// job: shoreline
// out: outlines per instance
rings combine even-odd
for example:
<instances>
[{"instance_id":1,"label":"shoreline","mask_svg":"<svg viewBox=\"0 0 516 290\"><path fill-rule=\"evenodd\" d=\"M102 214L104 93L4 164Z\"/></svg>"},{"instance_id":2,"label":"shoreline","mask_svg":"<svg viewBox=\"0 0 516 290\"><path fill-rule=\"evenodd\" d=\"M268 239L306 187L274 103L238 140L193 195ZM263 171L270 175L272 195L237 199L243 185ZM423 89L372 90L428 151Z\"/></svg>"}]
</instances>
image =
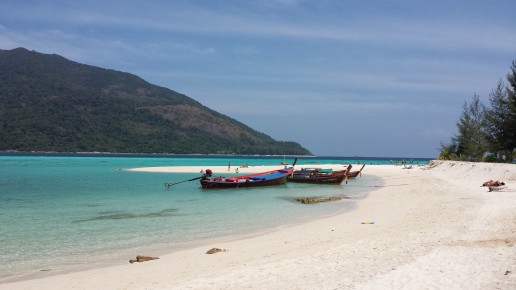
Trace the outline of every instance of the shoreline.
<instances>
[{"instance_id":1,"label":"shoreline","mask_svg":"<svg viewBox=\"0 0 516 290\"><path fill-rule=\"evenodd\" d=\"M258 165L254 166L250 165L248 167L236 166L230 166L229 170L227 166L195 165L197 166L170 166L148 167L134 168L122 169L122 170L138 172L148 172L171 173L201 173L201 170L211 169L214 175L219 174L223 174L242 175L270 171L284 168L285 167L291 167L291 165ZM301 164L295 166L295 169L306 168L330 168L334 170L343 170L347 168L347 165L339 164ZM352 170L356 169L360 164L352 164L353 166ZM377 166L393 166L391 165L374 165Z\"/></svg>"},{"instance_id":2,"label":"shoreline","mask_svg":"<svg viewBox=\"0 0 516 290\"><path fill-rule=\"evenodd\" d=\"M337 215L354 209L356 201L365 197L359 197L359 199L346 199L342 201L333 201L333 203L339 203L343 202L348 203L336 210L314 216L307 216L288 221L276 226L262 226L258 228L252 228L234 234L205 238L201 240L197 240L177 242L172 245L158 245L146 246L144 251L121 251L107 255L98 255L99 262L92 266L85 264L78 264L74 266L67 264L62 266L62 268L48 268L33 272L19 275L0 278L0 285L20 282L87 271L99 268L108 268L119 265L134 256L143 253L161 256L202 246L207 246L214 243L226 242L240 240L263 235L269 233L278 231L287 227L294 226L313 221ZM172 166L152 167L130 168L119 170L142 172L187 173L197 173L198 168L213 168L222 174L228 174L235 175L235 172L225 172L227 166L203 166ZM285 165L258 165L242 169L245 173L254 173L282 168ZM332 168L338 170L344 169L348 166L337 164L319 164L325 168ZM290 199L289 202L298 203Z\"/></svg>"},{"instance_id":3,"label":"shoreline","mask_svg":"<svg viewBox=\"0 0 516 290\"><path fill-rule=\"evenodd\" d=\"M254 238L280 231L290 227L297 226L323 219L329 218L354 210L356 207L355 203L348 207L344 207L334 211L313 217L307 217L287 222L281 225L263 227L255 229L250 229L234 234L189 241L175 243L174 245L158 246L146 246L146 250L138 252L133 250L129 253L123 252L119 252L106 256L97 257L104 261L92 266L86 266L83 264L74 266L64 269L57 270L51 269L43 269L39 272L35 272L18 276L14 276L0 279L0 290L5 285L22 283L55 277L65 275L76 274L101 269L108 269L120 266L137 255L144 254L150 254L161 258L172 255L178 252L187 251L201 248L206 249L210 248L214 245L227 243ZM354 199L355 202L364 198ZM40 289L46 289L39 285ZM344 201L333 201L336 203Z\"/></svg>"},{"instance_id":4,"label":"shoreline","mask_svg":"<svg viewBox=\"0 0 516 290\"><path fill-rule=\"evenodd\" d=\"M164 255L158 260L141 263L120 265L0 285L6 289L81 289L86 288L119 289L161 288L170 289L236 289L249 288L270 289L353 289L446 288L491 289L495 288L510 289L516 285L516 192L487 192L487 188L480 187L481 182L490 179L503 179L510 191L516 189L516 165L500 164L438 161L433 165L403 171L401 166L387 165L366 166L364 173L381 176L386 182L384 186L372 189L367 198L358 200L354 210L336 215L289 226L230 241L213 241L213 245L204 245ZM212 255L204 254L211 246L229 250ZM372 220L375 224L361 224Z\"/></svg>"}]
</instances>

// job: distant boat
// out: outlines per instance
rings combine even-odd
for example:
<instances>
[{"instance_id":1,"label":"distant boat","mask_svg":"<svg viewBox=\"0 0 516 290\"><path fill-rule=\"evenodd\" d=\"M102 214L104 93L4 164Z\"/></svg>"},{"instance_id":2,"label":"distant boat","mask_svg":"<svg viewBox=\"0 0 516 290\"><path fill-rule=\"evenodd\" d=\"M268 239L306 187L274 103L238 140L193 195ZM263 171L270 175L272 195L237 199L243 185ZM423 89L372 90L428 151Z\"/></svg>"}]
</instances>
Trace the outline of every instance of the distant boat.
<instances>
[{"instance_id":1,"label":"distant boat","mask_svg":"<svg viewBox=\"0 0 516 290\"><path fill-rule=\"evenodd\" d=\"M293 174L287 177L288 182L306 183L323 184L341 184L349 171L353 165L349 165L347 169L338 171L333 171L332 169L310 168L305 168L300 170L296 170Z\"/></svg>"},{"instance_id":2,"label":"distant boat","mask_svg":"<svg viewBox=\"0 0 516 290\"><path fill-rule=\"evenodd\" d=\"M293 167L297 161L297 157L292 166L281 169L259 173L247 175L231 177L216 177L210 178L211 174L211 170L209 171L207 170L210 174L206 174L200 181L202 188L206 189L219 188L231 188L248 187L267 186L284 184L286 182L287 176L292 175L293 171Z\"/></svg>"}]
</instances>

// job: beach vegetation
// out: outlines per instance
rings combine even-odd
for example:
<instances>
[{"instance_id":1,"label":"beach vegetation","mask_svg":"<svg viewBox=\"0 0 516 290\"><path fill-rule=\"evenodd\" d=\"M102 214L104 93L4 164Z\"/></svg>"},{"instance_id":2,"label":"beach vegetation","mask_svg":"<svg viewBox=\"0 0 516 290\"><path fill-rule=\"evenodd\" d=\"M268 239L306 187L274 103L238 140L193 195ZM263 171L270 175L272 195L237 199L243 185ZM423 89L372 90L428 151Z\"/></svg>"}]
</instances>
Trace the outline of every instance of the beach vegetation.
<instances>
[{"instance_id":1,"label":"beach vegetation","mask_svg":"<svg viewBox=\"0 0 516 290\"><path fill-rule=\"evenodd\" d=\"M456 159L457 153L458 152L457 147L457 142L455 138L456 137L453 137L450 143L445 143L441 142L440 145L440 154L438 159L441 160L452 160Z\"/></svg>"},{"instance_id":2,"label":"beach vegetation","mask_svg":"<svg viewBox=\"0 0 516 290\"><path fill-rule=\"evenodd\" d=\"M516 127L511 127L510 120L509 92L509 88L500 80L496 87L491 93L489 97L491 107L487 109L485 122L487 140L489 144L489 148L491 153L489 157L490 161L510 161L512 158L514 144L510 144L514 138L512 135Z\"/></svg>"},{"instance_id":3,"label":"beach vegetation","mask_svg":"<svg viewBox=\"0 0 516 290\"><path fill-rule=\"evenodd\" d=\"M480 97L475 93L470 103L465 102L463 106L463 111L457 123L458 133L452 137L450 143L441 143L440 150L439 159L450 160L482 161L493 162L505 162L512 163L515 157L516 136L516 61L512 61L511 69L506 78L508 83L500 80L489 96L490 107L481 104Z\"/></svg>"},{"instance_id":4,"label":"beach vegetation","mask_svg":"<svg viewBox=\"0 0 516 290\"><path fill-rule=\"evenodd\" d=\"M513 129L508 131L510 141L507 142L508 146L508 150L513 150L512 151L512 160L516 159L516 128L516 69L516 60L512 61L511 71L508 73L507 78L510 86L507 91L508 96L509 110L509 114L507 122L508 123L507 127ZM511 151L508 152L509 155ZM506 161L510 162L509 160Z\"/></svg>"},{"instance_id":5,"label":"beach vegetation","mask_svg":"<svg viewBox=\"0 0 516 290\"><path fill-rule=\"evenodd\" d=\"M480 101L479 96L475 94L469 104L465 101L463 108L463 112L457 123L458 133L456 137L457 152L458 152L461 160L482 161L484 155L487 151L488 145L484 129L485 123L485 116L486 108Z\"/></svg>"}]
</instances>

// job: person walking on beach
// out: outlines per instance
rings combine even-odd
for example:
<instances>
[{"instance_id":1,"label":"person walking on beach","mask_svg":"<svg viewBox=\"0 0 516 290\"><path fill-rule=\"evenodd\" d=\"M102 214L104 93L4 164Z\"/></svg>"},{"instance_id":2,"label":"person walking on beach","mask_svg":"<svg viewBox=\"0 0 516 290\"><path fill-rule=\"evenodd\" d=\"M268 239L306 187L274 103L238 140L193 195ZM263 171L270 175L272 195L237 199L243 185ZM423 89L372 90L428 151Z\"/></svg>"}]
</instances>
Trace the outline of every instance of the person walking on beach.
<instances>
[{"instance_id":1,"label":"person walking on beach","mask_svg":"<svg viewBox=\"0 0 516 290\"><path fill-rule=\"evenodd\" d=\"M229 161L228 163L228 171L230 171L230 170L231 165Z\"/></svg>"}]
</instances>

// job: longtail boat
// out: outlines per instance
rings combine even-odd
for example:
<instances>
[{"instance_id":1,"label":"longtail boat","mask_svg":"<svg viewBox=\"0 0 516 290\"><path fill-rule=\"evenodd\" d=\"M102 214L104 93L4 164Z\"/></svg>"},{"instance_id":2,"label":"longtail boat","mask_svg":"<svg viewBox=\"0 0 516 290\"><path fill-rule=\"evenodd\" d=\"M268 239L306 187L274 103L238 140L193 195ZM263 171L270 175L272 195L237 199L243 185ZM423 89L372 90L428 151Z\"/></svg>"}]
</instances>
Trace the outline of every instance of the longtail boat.
<instances>
[{"instance_id":1,"label":"longtail boat","mask_svg":"<svg viewBox=\"0 0 516 290\"><path fill-rule=\"evenodd\" d=\"M348 173L348 178L354 178L358 176L360 173L361 175L361 172L365 166L365 165L364 163L360 170L356 171L352 171Z\"/></svg>"},{"instance_id":2,"label":"longtail boat","mask_svg":"<svg viewBox=\"0 0 516 290\"><path fill-rule=\"evenodd\" d=\"M292 166L281 169L258 173L240 176L228 177L211 177L211 170L206 170L206 174L201 178L200 182L203 189L222 188L256 187L257 186L267 186L284 184L286 182L287 176L292 175L294 166L297 161L297 157Z\"/></svg>"},{"instance_id":3,"label":"longtail boat","mask_svg":"<svg viewBox=\"0 0 516 290\"><path fill-rule=\"evenodd\" d=\"M300 170L295 170L292 175L287 176L287 181L291 182L304 183L327 184L341 184L349 171L353 165L349 165L346 170L334 171L331 169L309 168L304 168Z\"/></svg>"}]
</instances>

